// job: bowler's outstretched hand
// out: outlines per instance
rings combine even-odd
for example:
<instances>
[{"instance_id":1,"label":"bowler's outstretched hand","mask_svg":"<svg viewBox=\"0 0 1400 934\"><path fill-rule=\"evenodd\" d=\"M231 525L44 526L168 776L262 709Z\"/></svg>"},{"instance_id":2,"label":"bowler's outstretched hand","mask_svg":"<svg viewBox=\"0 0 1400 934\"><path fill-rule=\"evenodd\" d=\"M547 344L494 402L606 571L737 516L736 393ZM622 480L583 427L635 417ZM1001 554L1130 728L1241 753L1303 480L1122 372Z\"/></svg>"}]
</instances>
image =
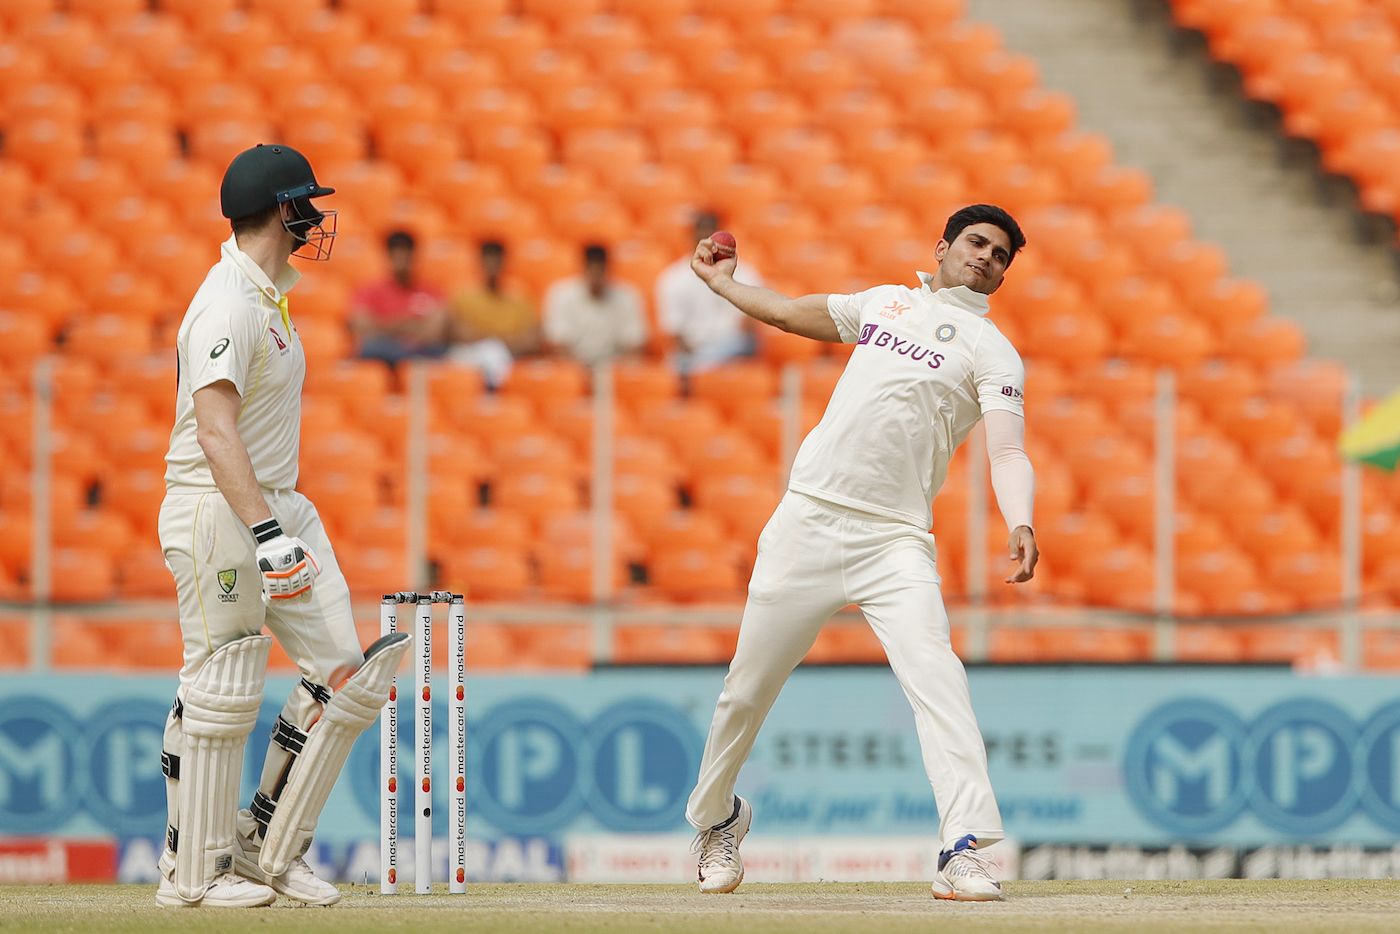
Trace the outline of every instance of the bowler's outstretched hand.
<instances>
[{"instance_id":1,"label":"bowler's outstretched hand","mask_svg":"<svg viewBox=\"0 0 1400 934\"><path fill-rule=\"evenodd\" d=\"M1020 583L1032 580L1039 555L1033 530L1027 526L1019 526L1011 532L1009 540L1009 556L1016 564L1014 571L1004 580L1008 583Z\"/></svg>"},{"instance_id":2,"label":"bowler's outstretched hand","mask_svg":"<svg viewBox=\"0 0 1400 934\"><path fill-rule=\"evenodd\" d=\"M691 261L691 267L698 277L707 284L711 284L716 278L732 276L737 266L737 250L719 244L711 237L699 241Z\"/></svg>"}]
</instances>

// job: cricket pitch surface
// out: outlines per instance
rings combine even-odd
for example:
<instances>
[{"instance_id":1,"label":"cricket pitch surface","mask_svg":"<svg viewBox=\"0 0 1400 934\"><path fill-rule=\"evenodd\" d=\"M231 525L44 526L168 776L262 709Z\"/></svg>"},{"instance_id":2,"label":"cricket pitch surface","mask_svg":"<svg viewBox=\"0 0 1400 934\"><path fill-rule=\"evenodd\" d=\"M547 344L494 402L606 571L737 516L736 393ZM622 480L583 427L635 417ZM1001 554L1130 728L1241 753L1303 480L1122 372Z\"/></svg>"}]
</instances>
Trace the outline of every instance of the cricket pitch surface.
<instances>
[{"instance_id":1,"label":"cricket pitch surface","mask_svg":"<svg viewBox=\"0 0 1400 934\"><path fill-rule=\"evenodd\" d=\"M330 908L308 908L283 898L268 909L158 909L151 885L0 885L0 931L87 932L273 932L356 934L389 930L515 932L564 931L579 934L639 932L810 932L828 934L946 930L1004 932L1292 932L1317 931L1375 932L1400 930L1400 880L1216 881L1063 881L1007 883L1008 900L1001 903L955 903L933 900L926 884L907 883L746 884L733 895L700 895L692 885L484 884L470 886L467 895L449 894L382 896L376 886L344 885L342 902Z\"/></svg>"}]
</instances>

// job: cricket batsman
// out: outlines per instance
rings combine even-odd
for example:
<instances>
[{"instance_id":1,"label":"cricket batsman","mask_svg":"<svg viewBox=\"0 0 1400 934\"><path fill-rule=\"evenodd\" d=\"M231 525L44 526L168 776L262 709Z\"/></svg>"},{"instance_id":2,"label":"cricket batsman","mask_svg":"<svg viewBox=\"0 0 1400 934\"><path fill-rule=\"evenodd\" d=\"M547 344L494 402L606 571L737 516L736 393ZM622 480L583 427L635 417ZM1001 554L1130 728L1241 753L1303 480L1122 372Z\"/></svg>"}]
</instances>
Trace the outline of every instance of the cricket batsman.
<instances>
[{"instance_id":1,"label":"cricket batsman","mask_svg":"<svg viewBox=\"0 0 1400 934\"><path fill-rule=\"evenodd\" d=\"M731 235L717 233L697 243L691 268L714 291L757 321L813 339L856 344L819 424L806 436L793 465L788 490L761 534L737 646L716 707L687 817L697 829L698 881L701 892L732 893L744 878L739 847L753 820L750 804L735 794L736 780L773 701L832 613L849 603L858 605L879 638L914 713L922 757L940 814L940 854L932 891L937 898L974 901L998 900L1004 897L992 863L978 850L1003 838L1002 820L988 777L985 747L973 712L965 670L953 650L936 564L930 504L946 477L950 457L979 421L984 419L994 492L1009 530L1010 584L1031 580L1039 556L1032 524L1033 471L1023 447L1023 365L1015 349L988 319L989 302L1025 239L1015 219L999 208L978 203L952 214L934 251L936 273L919 273L922 288L883 285L855 294L817 294L794 298L733 280L737 246Z\"/></svg>"},{"instance_id":2,"label":"cricket batsman","mask_svg":"<svg viewBox=\"0 0 1400 934\"><path fill-rule=\"evenodd\" d=\"M167 786L168 828L156 901L166 907L256 907L271 904L279 894L311 905L331 905L341 896L335 887L317 877L304 860L319 814L357 736L376 719L411 637L405 632L384 637L362 653L356 633L348 588L317 512L296 488L305 355L286 298L300 274L287 262L292 254L319 261L329 258L335 234L335 212L318 210L312 200L334 193L317 182L307 158L285 145L259 145L236 155L223 177L219 199L233 232L186 311L177 335L178 379L176 417L166 458L166 493L158 519L163 556L175 579L184 649L176 700L165 724L162 761ZM261 633L266 624L303 675L275 722L257 790L247 810L237 809L244 751L262 700L270 637Z\"/></svg>"}]
</instances>

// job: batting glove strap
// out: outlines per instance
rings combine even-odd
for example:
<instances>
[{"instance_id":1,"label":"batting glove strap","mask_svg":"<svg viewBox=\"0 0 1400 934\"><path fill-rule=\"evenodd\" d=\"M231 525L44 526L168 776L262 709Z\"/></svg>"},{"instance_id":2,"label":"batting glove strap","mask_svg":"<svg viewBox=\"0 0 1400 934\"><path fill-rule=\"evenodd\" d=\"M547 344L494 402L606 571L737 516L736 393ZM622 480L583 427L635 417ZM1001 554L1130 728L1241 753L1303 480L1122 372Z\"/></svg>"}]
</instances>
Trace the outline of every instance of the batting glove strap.
<instances>
[{"instance_id":1,"label":"batting glove strap","mask_svg":"<svg viewBox=\"0 0 1400 934\"><path fill-rule=\"evenodd\" d=\"M255 538L257 544L261 545L274 539L284 534L277 519L270 518L251 527L251 531Z\"/></svg>"}]
</instances>

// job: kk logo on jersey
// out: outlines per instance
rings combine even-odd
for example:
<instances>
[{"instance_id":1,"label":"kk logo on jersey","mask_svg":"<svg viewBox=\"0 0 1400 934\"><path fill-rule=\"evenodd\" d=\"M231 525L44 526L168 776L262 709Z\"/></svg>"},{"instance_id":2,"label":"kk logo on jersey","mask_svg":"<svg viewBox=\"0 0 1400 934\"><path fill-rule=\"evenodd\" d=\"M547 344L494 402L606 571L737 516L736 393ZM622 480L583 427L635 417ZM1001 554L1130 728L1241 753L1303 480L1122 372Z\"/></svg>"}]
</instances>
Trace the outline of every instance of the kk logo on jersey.
<instances>
[{"instance_id":1,"label":"kk logo on jersey","mask_svg":"<svg viewBox=\"0 0 1400 934\"><path fill-rule=\"evenodd\" d=\"M881 316L891 320L895 319L909 311L909 306L903 304L897 301L892 301L879 312Z\"/></svg>"}]
</instances>

